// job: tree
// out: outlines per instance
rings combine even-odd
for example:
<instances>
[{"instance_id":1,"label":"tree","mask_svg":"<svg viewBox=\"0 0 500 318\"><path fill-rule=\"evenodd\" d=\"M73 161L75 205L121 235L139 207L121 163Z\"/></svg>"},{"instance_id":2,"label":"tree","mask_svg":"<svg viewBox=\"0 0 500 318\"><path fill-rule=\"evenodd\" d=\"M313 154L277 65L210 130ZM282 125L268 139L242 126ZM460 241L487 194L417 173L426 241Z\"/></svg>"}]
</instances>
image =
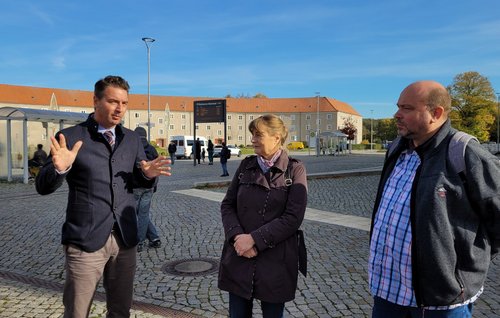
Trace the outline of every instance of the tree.
<instances>
[{"instance_id":1,"label":"tree","mask_svg":"<svg viewBox=\"0 0 500 318\"><path fill-rule=\"evenodd\" d=\"M397 136L397 131L396 120L393 118L388 118L386 119L382 119L378 120L377 130L377 134L378 138L382 141L389 140L394 140Z\"/></svg>"},{"instance_id":2,"label":"tree","mask_svg":"<svg viewBox=\"0 0 500 318\"><path fill-rule=\"evenodd\" d=\"M355 135L357 131L357 129L353 123L352 122L352 118L349 118L344 120L344 127L340 129L340 131L348 136L347 139L351 141L355 139Z\"/></svg>"},{"instance_id":3,"label":"tree","mask_svg":"<svg viewBox=\"0 0 500 318\"><path fill-rule=\"evenodd\" d=\"M267 98L267 96L265 94L261 93L257 93L257 94L252 97L255 98Z\"/></svg>"},{"instance_id":4,"label":"tree","mask_svg":"<svg viewBox=\"0 0 500 318\"><path fill-rule=\"evenodd\" d=\"M492 132L496 130L495 120L496 108L495 93L488 79L477 72L463 72L455 77L452 84L447 87L452 99L452 110L450 114L450 118L453 126L475 136L482 142L489 140Z\"/></svg>"}]
</instances>

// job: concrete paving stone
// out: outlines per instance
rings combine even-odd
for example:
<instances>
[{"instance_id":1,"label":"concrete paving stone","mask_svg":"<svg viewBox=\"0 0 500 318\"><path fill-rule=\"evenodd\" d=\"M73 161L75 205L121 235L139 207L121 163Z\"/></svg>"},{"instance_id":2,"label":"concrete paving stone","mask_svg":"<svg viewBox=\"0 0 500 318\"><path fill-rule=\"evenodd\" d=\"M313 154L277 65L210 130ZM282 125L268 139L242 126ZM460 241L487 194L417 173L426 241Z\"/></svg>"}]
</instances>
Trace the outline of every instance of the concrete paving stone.
<instances>
[{"instance_id":1,"label":"concrete paving stone","mask_svg":"<svg viewBox=\"0 0 500 318\"><path fill-rule=\"evenodd\" d=\"M161 179L153 199L151 211L152 219L160 233L163 247L156 249L148 248L139 254L137 268L135 292L136 299L156 305L188 313L200 312L202 317L226 317L228 294L217 289L217 274L196 277L186 277L164 274L161 269L167 262L182 259L205 257L219 259L224 238L220 218L220 203L176 193L171 191L191 188L195 181L219 180L220 167L204 165L195 167L187 161L177 161L173 177ZM296 300L286 305L287 317L322 317L321 309L327 312L325 317L368 317L371 310L372 301L367 285L368 232L306 219L303 224L309 259L309 271L307 279L300 276ZM32 185L0 183L0 249L3 254L0 260L0 271L7 271L60 284L64 283L64 257L60 243L60 233L66 201L67 191L66 185L50 196L28 196L35 193ZM324 211L367 218L371 215L378 175L309 180L308 207ZM303 157L308 173L317 173L323 170L334 171L364 167L382 166L383 155L354 155L349 157ZM477 302L474 317L491 317L498 311L500 290L499 263L498 257L492 264L485 286L485 292ZM22 303L20 307L9 306L8 309L24 310L29 299L49 299L40 294L32 293L37 287L19 283L22 287L9 294ZM61 294L54 291L50 308L62 313ZM95 302L93 309L99 316L105 313L105 303ZM240 159L230 159L229 170L234 171ZM13 285L0 278L0 298L4 287ZM149 313L134 313L132 317L149 317ZM255 317L261 317L260 310L256 308ZM225 193L225 187L213 190ZM26 194L25 198L15 196L20 193ZM0 318L5 310L0 306ZM43 317L49 317L53 312Z\"/></svg>"}]
</instances>

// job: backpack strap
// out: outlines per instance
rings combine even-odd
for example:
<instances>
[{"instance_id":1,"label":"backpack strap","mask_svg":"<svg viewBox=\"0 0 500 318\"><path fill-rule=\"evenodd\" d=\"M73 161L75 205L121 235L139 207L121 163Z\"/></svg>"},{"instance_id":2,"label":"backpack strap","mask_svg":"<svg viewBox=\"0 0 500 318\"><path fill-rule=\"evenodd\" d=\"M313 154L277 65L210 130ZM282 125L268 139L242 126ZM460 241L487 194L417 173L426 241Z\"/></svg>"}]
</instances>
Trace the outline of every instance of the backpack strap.
<instances>
[{"instance_id":1,"label":"backpack strap","mask_svg":"<svg viewBox=\"0 0 500 318\"><path fill-rule=\"evenodd\" d=\"M476 137L461 131L457 131L452 137L449 142L448 149L448 161L456 172L461 178L465 182L466 173L465 158L465 152L468 142L472 140L478 141Z\"/></svg>"},{"instance_id":2,"label":"backpack strap","mask_svg":"<svg viewBox=\"0 0 500 318\"><path fill-rule=\"evenodd\" d=\"M293 179L291 175L292 161L296 161L290 157L289 156L289 161L286 169L284 173L285 183L287 187L291 186L293 183ZM244 159L243 162L245 162L245 165L242 165L240 171L240 175L239 173L238 179L241 179L247 166L249 157L250 158L255 157L255 155L251 155Z\"/></svg>"},{"instance_id":3,"label":"backpack strap","mask_svg":"<svg viewBox=\"0 0 500 318\"><path fill-rule=\"evenodd\" d=\"M285 181L285 185L288 187L292 185L293 183L293 179L290 173L291 173L292 161L295 161L290 157L289 156L289 161L286 169L284 175Z\"/></svg>"},{"instance_id":4,"label":"backpack strap","mask_svg":"<svg viewBox=\"0 0 500 318\"><path fill-rule=\"evenodd\" d=\"M389 147L387 151L387 157L391 156L394 152L401 139L400 135L399 137L398 135L393 141Z\"/></svg>"}]
</instances>

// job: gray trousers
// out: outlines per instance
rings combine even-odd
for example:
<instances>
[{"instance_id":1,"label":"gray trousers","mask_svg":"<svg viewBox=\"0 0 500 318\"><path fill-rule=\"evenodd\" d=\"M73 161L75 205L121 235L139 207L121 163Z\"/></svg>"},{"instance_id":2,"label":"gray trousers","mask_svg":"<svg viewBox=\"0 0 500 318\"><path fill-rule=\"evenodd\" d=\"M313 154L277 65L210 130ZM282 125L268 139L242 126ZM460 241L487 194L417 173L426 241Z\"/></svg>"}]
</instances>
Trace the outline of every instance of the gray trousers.
<instances>
[{"instance_id":1,"label":"gray trousers","mask_svg":"<svg viewBox=\"0 0 500 318\"><path fill-rule=\"evenodd\" d=\"M103 276L103 285L106 292L107 308L107 317L130 317L130 311L133 295L133 284L136 266L136 247L126 248L121 241L120 236L112 231L106 243L100 250L90 253L86 252L71 244L65 246L66 261L65 265L66 275L63 298L64 309L64 318L84 318L88 317L94 294L99 281Z\"/></svg>"}]
</instances>

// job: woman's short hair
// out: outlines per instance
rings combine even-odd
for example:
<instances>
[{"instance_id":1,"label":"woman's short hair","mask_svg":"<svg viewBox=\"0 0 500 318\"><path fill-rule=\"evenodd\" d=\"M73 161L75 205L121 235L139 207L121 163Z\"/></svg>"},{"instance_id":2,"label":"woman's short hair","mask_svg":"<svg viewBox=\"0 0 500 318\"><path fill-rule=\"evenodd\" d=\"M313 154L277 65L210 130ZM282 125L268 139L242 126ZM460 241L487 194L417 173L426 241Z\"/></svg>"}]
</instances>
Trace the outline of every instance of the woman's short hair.
<instances>
[{"instance_id":1,"label":"woman's short hair","mask_svg":"<svg viewBox=\"0 0 500 318\"><path fill-rule=\"evenodd\" d=\"M255 119L249 124L248 128L251 133L258 132L266 131L269 135L276 135L276 134L280 136L280 144L284 145L288 135L288 130L281 119L277 116L272 114L266 114Z\"/></svg>"}]
</instances>

